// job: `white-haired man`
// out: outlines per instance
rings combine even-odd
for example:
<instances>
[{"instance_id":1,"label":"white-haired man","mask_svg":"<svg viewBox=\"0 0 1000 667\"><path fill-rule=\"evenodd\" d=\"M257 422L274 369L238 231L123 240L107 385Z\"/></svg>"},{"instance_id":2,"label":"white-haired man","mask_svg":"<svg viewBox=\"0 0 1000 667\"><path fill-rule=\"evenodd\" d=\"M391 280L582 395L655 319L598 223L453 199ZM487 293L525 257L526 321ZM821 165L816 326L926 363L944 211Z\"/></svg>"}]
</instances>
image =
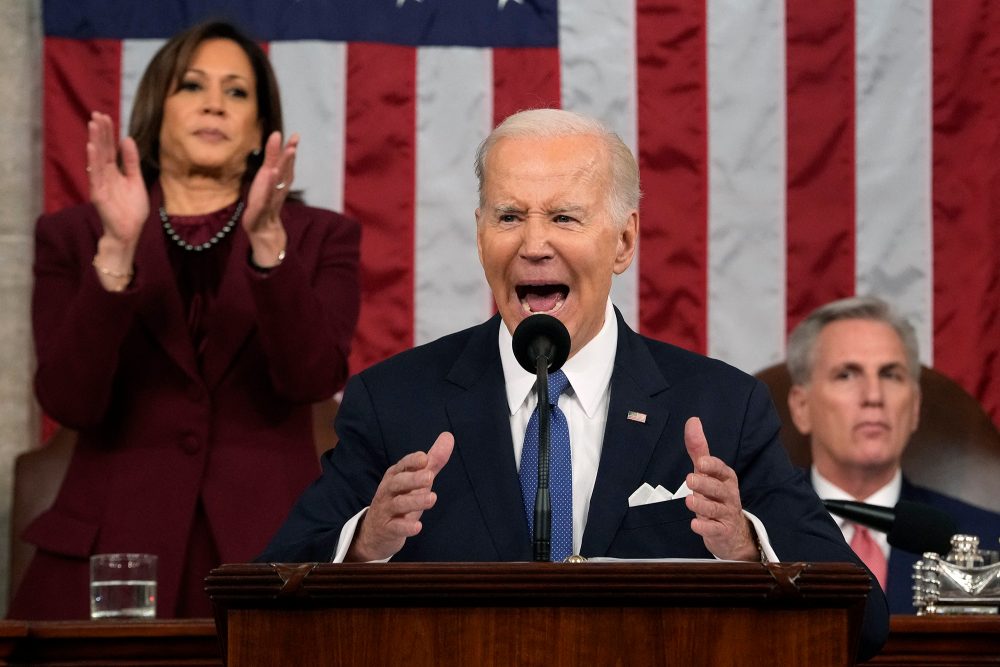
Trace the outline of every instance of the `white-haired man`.
<instances>
[{"instance_id":1,"label":"white-haired man","mask_svg":"<svg viewBox=\"0 0 1000 667\"><path fill-rule=\"evenodd\" d=\"M695 557L741 560L857 560L801 474L791 466L776 436L780 425L766 388L748 375L719 362L638 335L629 328L609 300L611 281L631 265L639 230L639 177L635 159L617 136L595 120L571 112L547 109L521 112L503 121L480 146L476 165L481 200L476 214L479 257L500 313L487 322L400 354L363 372L349 382L337 420L338 446L327 455L323 477L305 494L263 558L270 560L526 561L531 559L532 467L536 437L531 437L535 377L521 369L511 350L512 332L530 314L546 313L563 321L571 337L569 359L548 385L566 387L548 398L553 422L564 420L566 437L552 440L553 561L572 554L626 558ZM861 655L870 655L885 638L887 617L883 595L874 590L868 604ZM654 492L656 502L643 502L644 489Z\"/></svg>"}]
</instances>

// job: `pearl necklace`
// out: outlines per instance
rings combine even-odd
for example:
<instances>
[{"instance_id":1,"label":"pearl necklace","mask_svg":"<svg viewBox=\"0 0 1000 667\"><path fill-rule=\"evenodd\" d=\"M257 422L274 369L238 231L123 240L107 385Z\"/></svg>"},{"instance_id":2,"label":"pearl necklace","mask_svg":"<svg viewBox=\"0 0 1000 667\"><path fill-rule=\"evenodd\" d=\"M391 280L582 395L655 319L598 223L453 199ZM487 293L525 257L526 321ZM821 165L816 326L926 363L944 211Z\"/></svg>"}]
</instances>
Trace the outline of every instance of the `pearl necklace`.
<instances>
[{"instance_id":1,"label":"pearl necklace","mask_svg":"<svg viewBox=\"0 0 1000 667\"><path fill-rule=\"evenodd\" d=\"M179 246L185 250L189 251L200 252L208 249L216 245L230 233L235 226L244 208L244 201L239 201L233 214L224 227L217 232L212 238L205 242L198 245L193 245L184 240L176 231L169 222L169 218L163 206L159 207L159 214L164 229L167 235Z\"/></svg>"}]
</instances>

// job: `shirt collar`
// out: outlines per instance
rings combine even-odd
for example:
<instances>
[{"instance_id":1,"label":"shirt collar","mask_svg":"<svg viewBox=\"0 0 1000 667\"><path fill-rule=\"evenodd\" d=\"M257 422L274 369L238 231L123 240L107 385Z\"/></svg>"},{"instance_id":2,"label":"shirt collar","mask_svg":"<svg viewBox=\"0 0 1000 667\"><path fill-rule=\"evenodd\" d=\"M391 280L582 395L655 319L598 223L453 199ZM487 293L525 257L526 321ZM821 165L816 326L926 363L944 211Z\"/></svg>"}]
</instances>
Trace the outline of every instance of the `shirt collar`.
<instances>
[{"instance_id":1,"label":"shirt collar","mask_svg":"<svg viewBox=\"0 0 1000 667\"><path fill-rule=\"evenodd\" d=\"M603 395L609 385L615 358L618 334L617 319L610 299L607 300L604 323L597 335L567 361L562 368L566 375L575 394L587 416L593 418ZM508 406L511 416L523 406L535 384L536 376L524 370L515 358L512 349L512 335L503 324L499 329L498 343L505 381Z\"/></svg>"},{"instance_id":2,"label":"shirt collar","mask_svg":"<svg viewBox=\"0 0 1000 667\"><path fill-rule=\"evenodd\" d=\"M814 465L811 469L811 478L812 484L818 496L823 499L846 500L856 501L860 500L865 503L887 507L893 507L898 503L901 491L901 470L897 469L895 474L889 483L879 489L867 498L863 499L857 499L821 475ZM834 515L836 521L840 527L846 523L845 519Z\"/></svg>"}]
</instances>

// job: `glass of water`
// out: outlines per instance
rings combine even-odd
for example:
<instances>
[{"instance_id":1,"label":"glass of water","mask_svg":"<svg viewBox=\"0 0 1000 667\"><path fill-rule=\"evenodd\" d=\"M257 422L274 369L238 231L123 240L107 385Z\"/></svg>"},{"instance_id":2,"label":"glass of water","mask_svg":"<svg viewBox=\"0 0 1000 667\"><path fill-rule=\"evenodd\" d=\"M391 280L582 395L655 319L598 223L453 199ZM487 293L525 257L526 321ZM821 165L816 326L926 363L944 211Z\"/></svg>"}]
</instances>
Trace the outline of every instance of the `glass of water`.
<instances>
[{"instance_id":1,"label":"glass of water","mask_svg":"<svg viewBox=\"0 0 1000 667\"><path fill-rule=\"evenodd\" d=\"M128 553L94 554L90 559L90 605L91 619L156 618L156 578L157 556L150 554Z\"/></svg>"}]
</instances>

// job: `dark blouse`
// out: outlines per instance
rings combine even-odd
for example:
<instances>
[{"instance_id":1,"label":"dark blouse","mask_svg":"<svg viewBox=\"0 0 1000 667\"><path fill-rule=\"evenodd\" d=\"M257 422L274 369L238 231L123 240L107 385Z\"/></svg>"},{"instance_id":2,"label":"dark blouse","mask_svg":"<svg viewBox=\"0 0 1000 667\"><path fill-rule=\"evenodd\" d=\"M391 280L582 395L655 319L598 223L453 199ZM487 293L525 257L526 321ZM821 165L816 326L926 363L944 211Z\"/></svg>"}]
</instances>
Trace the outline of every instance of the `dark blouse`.
<instances>
[{"instance_id":1,"label":"dark blouse","mask_svg":"<svg viewBox=\"0 0 1000 667\"><path fill-rule=\"evenodd\" d=\"M240 231L240 220L216 245L201 251L187 250L164 232L169 260L174 271L187 320L188 327L200 366L205 342L206 332L212 328L213 304L220 288L231 253L234 235ZM224 227L236 211L238 201L226 207L208 214L185 216L169 216L169 223L176 233L189 244L197 246L209 240Z\"/></svg>"}]
</instances>

